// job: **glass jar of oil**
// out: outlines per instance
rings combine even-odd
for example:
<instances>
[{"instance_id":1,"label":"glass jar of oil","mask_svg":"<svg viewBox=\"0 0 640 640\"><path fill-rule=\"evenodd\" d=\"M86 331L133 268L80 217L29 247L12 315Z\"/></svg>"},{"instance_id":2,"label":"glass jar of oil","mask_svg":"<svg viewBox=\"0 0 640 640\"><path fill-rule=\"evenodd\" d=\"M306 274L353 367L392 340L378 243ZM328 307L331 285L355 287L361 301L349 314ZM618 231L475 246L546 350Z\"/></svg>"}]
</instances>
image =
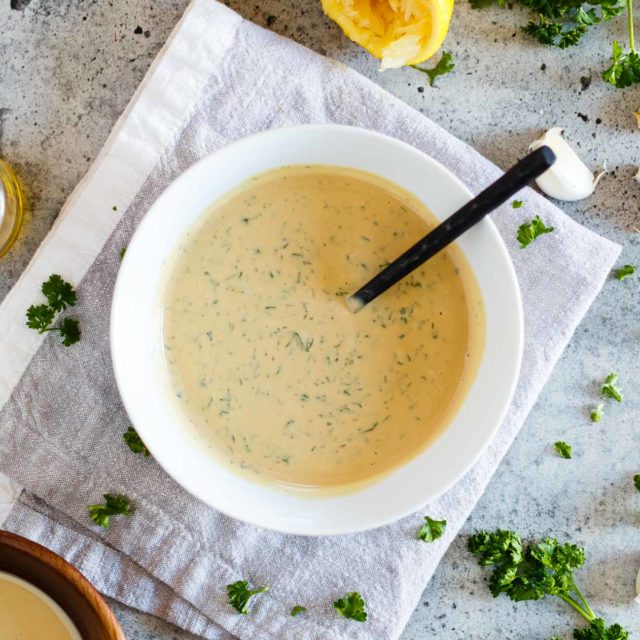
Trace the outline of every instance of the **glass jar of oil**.
<instances>
[{"instance_id":1,"label":"glass jar of oil","mask_svg":"<svg viewBox=\"0 0 640 640\"><path fill-rule=\"evenodd\" d=\"M15 242L22 222L24 203L23 194L15 174L6 162L0 159L0 258L6 254Z\"/></svg>"}]
</instances>

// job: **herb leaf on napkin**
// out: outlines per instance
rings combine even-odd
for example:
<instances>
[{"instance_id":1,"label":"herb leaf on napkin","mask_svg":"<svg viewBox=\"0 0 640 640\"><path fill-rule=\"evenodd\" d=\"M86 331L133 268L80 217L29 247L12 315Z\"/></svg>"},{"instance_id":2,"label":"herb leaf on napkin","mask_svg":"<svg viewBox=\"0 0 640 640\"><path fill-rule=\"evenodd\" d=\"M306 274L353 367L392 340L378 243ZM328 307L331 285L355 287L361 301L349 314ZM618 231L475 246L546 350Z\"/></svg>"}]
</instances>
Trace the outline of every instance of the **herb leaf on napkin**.
<instances>
[{"instance_id":1,"label":"herb leaf on napkin","mask_svg":"<svg viewBox=\"0 0 640 640\"><path fill-rule=\"evenodd\" d=\"M241 614L245 615L249 612L248 607L248 603L253 596L268 591L269 587L262 587L254 589L249 589L249 584L247 580L240 580L234 583L228 584L226 588L230 603L233 608Z\"/></svg>"},{"instance_id":2,"label":"herb leaf on napkin","mask_svg":"<svg viewBox=\"0 0 640 640\"><path fill-rule=\"evenodd\" d=\"M541 235L547 233L553 232L555 227L547 227L538 214L536 216L530 223L524 223L518 228L517 239L520 244L521 248L525 248Z\"/></svg>"},{"instance_id":3,"label":"herb leaf on napkin","mask_svg":"<svg viewBox=\"0 0 640 640\"><path fill-rule=\"evenodd\" d=\"M426 542L432 542L440 538L443 534L447 525L447 521L445 520L438 521L433 519L428 516L424 516L425 521L417 533L417 538Z\"/></svg>"},{"instance_id":4,"label":"herb leaf on napkin","mask_svg":"<svg viewBox=\"0 0 640 640\"><path fill-rule=\"evenodd\" d=\"M47 299L49 307L55 312L59 312L64 310L69 306L74 306L76 302L77 297L72 285L62 279L60 275L52 274L48 280L42 286L42 292Z\"/></svg>"},{"instance_id":5,"label":"herb leaf on napkin","mask_svg":"<svg viewBox=\"0 0 640 640\"><path fill-rule=\"evenodd\" d=\"M128 516L132 515L135 510L134 506L126 495L122 494L114 494L108 493L103 496L105 500L104 504L89 505L88 509L91 520L101 527L108 528L110 524L110 517L117 515L121 515Z\"/></svg>"},{"instance_id":6,"label":"herb leaf on napkin","mask_svg":"<svg viewBox=\"0 0 640 640\"><path fill-rule=\"evenodd\" d=\"M123 439L129 448L132 452L137 454L141 454L145 457L150 456L150 452L144 443L135 429L131 425L123 435Z\"/></svg>"},{"instance_id":7,"label":"herb leaf on napkin","mask_svg":"<svg viewBox=\"0 0 640 640\"><path fill-rule=\"evenodd\" d=\"M340 614L346 618L361 622L367 621L367 613L365 609L365 602L360 594L356 592L349 592L343 597L334 602L334 607Z\"/></svg>"},{"instance_id":8,"label":"herb leaf on napkin","mask_svg":"<svg viewBox=\"0 0 640 640\"><path fill-rule=\"evenodd\" d=\"M58 274L52 274L48 280L44 282L41 289L43 294L47 299L47 304L31 305L26 311L26 326L37 331L41 334L50 331L58 331L62 337L64 346L69 346L79 341L81 334L78 320L66 318L57 326L52 326L57 312L64 311L67 307L76 305L77 295L72 285L65 281Z\"/></svg>"}]
</instances>

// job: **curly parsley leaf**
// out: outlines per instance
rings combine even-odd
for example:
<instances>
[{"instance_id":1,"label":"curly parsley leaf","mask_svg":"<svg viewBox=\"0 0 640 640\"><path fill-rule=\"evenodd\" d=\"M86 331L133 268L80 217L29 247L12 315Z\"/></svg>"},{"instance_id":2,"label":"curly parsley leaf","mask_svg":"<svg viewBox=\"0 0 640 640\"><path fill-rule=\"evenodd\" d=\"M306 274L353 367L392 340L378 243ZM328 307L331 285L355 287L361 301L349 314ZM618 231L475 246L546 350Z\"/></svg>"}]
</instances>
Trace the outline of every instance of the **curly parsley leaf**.
<instances>
[{"instance_id":1,"label":"curly parsley leaf","mask_svg":"<svg viewBox=\"0 0 640 640\"><path fill-rule=\"evenodd\" d=\"M47 299L49 307L55 312L59 312L64 310L69 306L75 306L77 297L72 285L62 279L60 275L52 274L46 282L42 286L42 292Z\"/></svg>"},{"instance_id":2,"label":"curly parsley leaf","mask_svg":"<svg viewBox=\"0 0 640 640\"><path fill-rule=\"evenodd\" d=\"M511 205L513 209L515 209L522 208L524 205L524 201L522 200L513 200L512 204Z\"/></svg>"},{"instance_id":3,"label":"curly parsley leaf","mask_svg":"<svg viewBox=\"0 0 640 640\"><path fill-rule=\"evenodd\" d=\"M585 560L584 549L569 543L561 544L554 538L548 537L537 543L529 543L524 551L520 536L515 531L497 530L493 533L481 532L470 537L468 546L471 552L478 556L479 565L492 566L493 570L489 584L491 592L496 598L502 592L514 601L538 600L546 596L556 596L568 604L591 624L587 629L574 630L574 637L578 640L628 640L628 633L617 624L607 628L603 620L598 618L575 583L574 571L583 565Z\"/></svg>"},{"instance_id":4,"label":"curly parsley leaf","mask_svg":"<svg viewBox=\"0 0 640 640\"><path fill-rule=\"evenodd\" d=\"M601 390L602 396L606 398L610 398L616 400L617 402L621 402L623 398L622 392L620 388L616 386L617 374L611 372L607 377L604 384L602 385Z\"/></svg>"},{"instance_id":5,"label":"curly parsley leaf","mask_svg":"<svg viewBox=\"0 0 640 640\"><path fill-rule=\"evenodd\" d=\"M437 77L444 75L450 72L454 69L455 65L452 54L449 52L443 51L442 55L440 59L433 68L429 69L420 67L416 65L412 65L413 68L427 75L429 79L430 86L434 86L434 83Z\"/></svg>"},{"instance_id":6,"label":"curly parsley leaf","mask_svg":"<svg viewBox=\"0 0 640 640\"><path fill-rule=\"evenodd\" d=\"M135 429L131 425L123 435L123 439L129 448L132 452L137 454L141 454L145 457L149 457L150 453L148 449L144 443Z\"/></svg>"},{"instance_id":7,"label":"curly parsley leaf","mask_svg":"<svg viewBox=\"0 0 640 640\"><path fill-rule=\"evenodd\" d=\"M435 520L426 515L424 518L425 521L417 533L417 538L426 542L432 542L438 539L443 535L447 525L447 520Z\"/></svg>"},{"instance_id":8,"label":"curly parsley leaf","mask_svg":"<svg viewBox=\"0 0 640 640\"><path fill-rule=\"evenodd\" d=\"M556 22L550 20L542 15L539 15L537 22L531 19L525 26L521 27L523 32L535 38L539 43L551 46L555 45L558 37L562 31L562 25Z\"/></svg>"},{"instance_id":9,"label":"curly parsley leaf","mask_svg":"<svg viewBox=\"0 0 640 640\"><path fill-rule=\"evenodd\" d=\"M615 276L617 280L621 281L635 273L636 269L635 265L627 264L615 270Z\"/></svg>"},{"instance_id":10,"label":"curly parsley leaf","mask_svg":"<svg viewBox=\"0 0 640 640\"><path fill-rule=\"evenodd\" d=\"M640 491L640 474L636 474L633 478L635 488L639 491Z\"/></svg>"},{"instance_id":11,"label":"curly parsley leaf","mask_svg":"<svg viewBox=\"0 0 640 640\"><path fill-rule=\"evenodd\" d=\"M558 441L554 443L554 447L557 453L563 458L567 459L571 459L572 449L570 445L563 441Z\"/></svg>"},{"instance_id":12,"label":"curly parsley leaf","mask_svg":"<svg viewBox=\"0 0 640 640\"><path fill-rule=\"evenodd\" d=\"M628 51L624 52L622 47L618 41L614 41L612 48L612 65L602 73L602 79L617 88L625 88L635 83L640 82L640 56L632 46Z\"/></svg>"},{"instance_id":13,"label":"curly parsley leaf","mask_svg":"<svg viewBox=\"0 0 640 640\"><path fill-rule=\"evenodd\" d=\"M69 318L64 318L60 326L49 329L51 331L59 331L63 340L63 345L68 347L80 340L81 334L79 323L76 319Z\"/></svg>"},{"instance_id":14,"label":"curly parsley leaf","mask_svg":"<svg viewBox=\"0 0 640 640\"><path fill-rule=\"evenodd\" d=\"M630 634L622 628L619 624L614 624L607 628L605 621L599 618L592 620L589 627L581 630L575 629L573 633L574 640L628 640Z\"/></svg>"},{"instance_id":15,"label":"curly parsley leaf","mask_svg":"<svg viewBox=\"0 0 640 640\"><path fill-rule=\"evenodd\" d=\"M120 494L112 494L108 493L103 496L105 500L104 504L90 505L88 508L89 516L93 522L102 527L108 528L110 524L110 520L112 516L119 515L129 516L133 514L135 510L134 506L126 495Z\"/></svg>"},{"instance_id":16,"label":"curly parsley leaf","mask_svg":"<svg viewBox=\"0 0 640 640\"><path fill-rule=\"evenodd\" d=\"M50 326L55 316L55 312L46 304L42 304L38 305L33 305L29 307L26 313L27 320L26 324L29 328L37 330L41 333L44 333Z\"/></svg>"},{"instance_id":17,"label":"curly parsley leaf","mask_svg":"<svg viewBox=\"0 0 640 640\"><path fill-rule=\"evenodd\" d=\"M603 416L603 412L604 404L600 403L590 412L590 418L592 422L600 422Z\"/></svg>"},{"instance_id":18,"label":"curly parsley leaf","mask_svg":"<svg viewBox=\"0 0 640 640\"><path fill-rule=\"evenodd\" d=\"M334 607L340 614L346 618L362 622L366 621L367 617L367 613L365 609L365 602L360 594L356 592L349 592L344 597L339 599L333 603Z\"/></svg>"},{"instance_id":19,"label":"curly parsley leaf","mask_svg":"<svg viewBox=\"0 0 640 640\"><path fill-rule=\"evenodd\" d=\"M294 617L302 613L306 613L307 612L307 608L303 606L299 605L297 605L292 608L290 616Z\"/></svg>"},{"instance_id":20,"label":"curly parsley leaf","mask_svg":"<svg viewBox=\"0 0 640 640\"><path fill-rule=\"evenodd\" d=\"M573 579L573 571L584 563L584 550L572 544L561 544L554 538L548 537L537 543L528 545L524 551L520 536L515 532L504 530L498 530L492 533L482 532L469 537L469 550L479 557L479 565L494 567L490 582L491 593L496 597L503 592L513 601L537 600L547 595L570 596L576 589Z\"/></svg>"},{"instance_id":21,"label":"curly parsley leaf","mask_svg":"<svg viewBox=\"0 0 640 640\"><path fill-rule=\"evenodd\" d=\"M245 615L249 612L248 607L248 603L253 596L263 593L269 590L269 587L262 587L254 589L249 589L249 584L247 580L240 580L232 584L228 584L226 588L230 603L233 608L241 614Z\"/></svg>"},{"instance_id":22,"label":"curly parsley leaf","mask_svg":"<svg viewBox=\"0 0 640 640\"><path fill-rule=\"evenodd\" d=\"M47 299L47 304L32 305L26 311L26 324L29 328L37 330L40 334L53 331L60 333L64 346L70 346L79 340L81 334L78 321L67 317L57 326L52 326L57 312L64 311L67 307L75 305L77 298L73 287L56 274L52 274L48 280L42 285L42 292Z\"/></svg>"},{"instance_id":23,"label":"curly parsley leaf","mask_svg":"<svg viewBox=\"0 0 640 640\"><path fill-rule=\"evenodd\" d=\"M122 246L119 252L119 257L121 261L124 257L126 253L128 247L126 246Z\"/></svg>"},{"instance_id":24,"label":"curly parsley leaf","mask_svg":"<svg viewBox=\"0 0 640 640\"><path fill-rule=\"evenodd\" d=\"M541 235L552 232L554 231L554 227L547 227L538 214L531 222L520 225L517 234L517 238L521 248L525 248Z\"/></svg>"}]
</instances>

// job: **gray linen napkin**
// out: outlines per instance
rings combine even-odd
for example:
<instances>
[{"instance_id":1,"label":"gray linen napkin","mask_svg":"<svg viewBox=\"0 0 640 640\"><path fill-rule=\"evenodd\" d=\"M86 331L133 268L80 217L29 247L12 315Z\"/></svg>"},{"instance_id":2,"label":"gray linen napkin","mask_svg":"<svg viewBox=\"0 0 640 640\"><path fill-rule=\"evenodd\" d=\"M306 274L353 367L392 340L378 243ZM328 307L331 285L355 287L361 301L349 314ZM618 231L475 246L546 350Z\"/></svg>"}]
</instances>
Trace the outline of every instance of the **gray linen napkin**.
<instances>
[{"instance_id":1,"label":"gray linen napkin","mask_svg":"<svg viewBox=\"0 0 640 640\"><path fill-rule=\"evenodd\" d=\"M119 254L147 210L168 183L198 159L237 138L268 128L311 122L336 122L379 130L416 146L443 163L475 192L500 175L500 170L453 136L351 70L247 22L212 0L194 0L150 71L88 175L67 203L58 223L19 283L0 309L0 341L0 405L6 399L0 415L0 469L27 489L4 526L54 549L77 565L104 593L210 639L386 639L398 637L445 550L469 514L518 431L567 342L605 280L620 247L579 226L542 197L527 189L524 209L502 208L492 216L513 258L523 295L526 342L520 381L510 409L496 437L474 468L452 489L426 507L423 512L448 521L445 537L430 545L415 539L421 513L368 533L320 539L280 535L232 520L199 503L169 478L154 461L130 454L121 437L129 424L113 381L108 344L108 308L119 263ZM76 314L82 322L83 340L67 350L52 336L41 340L19 324L28 302L37 298L37 287L53 270L79 284ZM109 530L99 530L88 521L86 507L107 491L126 492L139 507L135 517L115 520ZM228 606L224 585L243 578L272 587L255 605L250 616L240 616ZM331 602L351 589L363 593L370 615L365 624L340 619ZM556 229L522 251L515 240L517 226L537 214ZM290 608L297 603L309 607L309 614L291 619Z\"/></svg>"}]
</instances>

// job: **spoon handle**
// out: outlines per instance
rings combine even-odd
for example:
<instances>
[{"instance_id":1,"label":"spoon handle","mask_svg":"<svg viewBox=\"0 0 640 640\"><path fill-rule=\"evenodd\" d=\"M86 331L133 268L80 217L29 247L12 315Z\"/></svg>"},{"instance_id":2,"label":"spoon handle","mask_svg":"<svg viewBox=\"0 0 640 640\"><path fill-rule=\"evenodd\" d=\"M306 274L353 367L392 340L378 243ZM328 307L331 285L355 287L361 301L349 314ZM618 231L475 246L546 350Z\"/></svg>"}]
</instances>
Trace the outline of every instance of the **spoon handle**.
<instances>
[{"instance_id":1,"label":"spoon handle","mask_svg":"<svg viewBox=\"0 0 640 640\"><path fill-rule=\"evenodd\" d=\"M353 312L357 311L380 295L390 287L417 268L444 248L523 188L531 181L546 171L557 159L550 147L542 146L524 157L498 179L416 243L347 299L347 304Z\"/></svg>"}]
</instances>

